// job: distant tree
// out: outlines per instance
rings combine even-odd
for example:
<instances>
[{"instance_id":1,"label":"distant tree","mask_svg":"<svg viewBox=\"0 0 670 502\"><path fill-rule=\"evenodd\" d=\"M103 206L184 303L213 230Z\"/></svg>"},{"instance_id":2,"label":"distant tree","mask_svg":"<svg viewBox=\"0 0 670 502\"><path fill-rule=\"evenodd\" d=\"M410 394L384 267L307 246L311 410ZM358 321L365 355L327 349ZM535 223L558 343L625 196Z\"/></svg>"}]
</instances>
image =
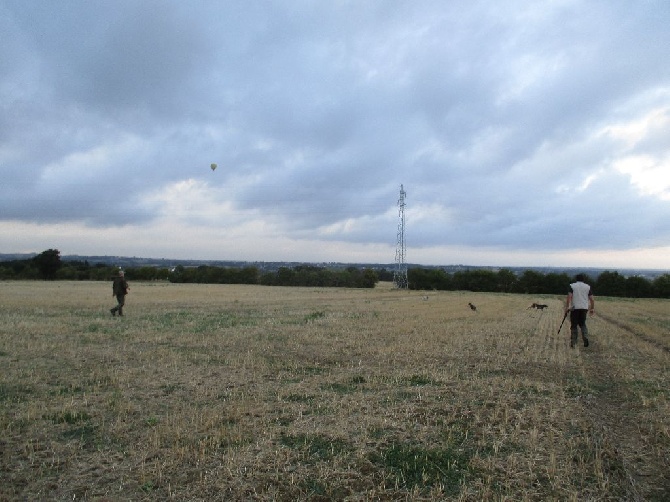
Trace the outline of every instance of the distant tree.
<instances>
[{"instance_id":1,"label":"distant tree","mask_svg":"<svg viewBox=\"0 0 670 502\"><path fill-rule=\"evenodd\" d=\"M5 266L0 266L0 280L12 279L15 277L15 273L13 269L11 267Z\"/></svg>"},{"instance_id":2,"label":"distant tree","mask_svg":"<svg viewBox=\"0 0 670 502\"><path fill-rule=\"evenodd\" d=\"M243 284L258 284L259 282L260 274L258 268L254 266L247 266L239 270L237 275L238 283Z\"/></svg>"},{"instance_id":3,"label":"distant tree","mask_svg":"<svg viewBox=\"0 0 670 502\"><path fill-rule=\"evenodd\" d=\"M66 266L61 266L55 274L54 279L59 280L78 280L76 267Z\"/></svg>"},{"instance_id":4,"label":"distant tree","mask_svg":"<svg viewBox=\"0 0 670 502\"><path fill-rule=\"evenodd\" d=\"M125 275L127 280L142 281L166 280L170 276L170 272L166 267L147 266L133 267L129 267L125 269Z\"/></svg>"},{"instance_id":5,"label":"distant tree","mask_svg":"<svg viewBox=\"0 0 670 502\"><path fill-rule=\"evenodd\" d=\"M260 275L259 282L261 285L272 286L277 285L277 277L276 273L272 272L264 272Z\"/></svg>"},{"instance_id":6,"label":"distant tree","mask_svg":"<svg viewBox=\"0 0 670 502\"><path fill-rule=\"evenodd\" d=\"M531 270L526 270L519 279L516 284L516 292L528 294L537 294L544 293L543 287L544 285L544 275L538 272Z\"/></svg>"},{"instance_id":7,"label":"distant tree","mask_svg":"<svg viewBox=\"0 0 670 502\"><path fill-rule=\"evenodd\" d=\"M57 272L62 265L59 250L55 249L49 249L32 258L38 269L40 276L46 280L53 280L55 277Z\"/></svg>"},{"instance_id":8,"label":"distant tree","mask_svg":"<svg viewBox=\"0 0 670 502\"><path fill-rule=\"evenodd\" d=\"M653 286L651 282L644 278L639 276L632 276L625 279L626 292L625 296L631 298L646 298L653 297Z\"/></svg>"},{"instance_id":9,"label":"distant tree","mask_svg":"<svg viewBox=\"0 0 670 502\"><path fill-rule=\"evenodd\" d=\"M374 288L379 280L378 275L376 271L368 268L363 270L361 279L358 284L358 287L367 288Z\"/></svg>"},{"instance_id":10,"label":"distant tree","mask_svg":"<svg viewBox=\"0 0 670 502\"><path fill-rule=\"evenodd\" d=\"M179 265L170 271L169 277L169 281L173 283L180 283L185 282L184 279L185 268L183 265Z\"/></svg>"},{"instance_id":11,"label":"distant tree","mask_svg":"<svg viewBox=\"0 0 670 502\"><path fill-rule=\"evenodd\" d=\"M434 269L429 269L414 267L408 269L408 276L409 288L415 290L449 290L454 289L452 283L452 277L443 270L438 268Z\"/></svg>"},{"instance_id":12,"label":"distant tree","mask_svg":"<svg viewBox=\"0 0 670 502\"><path fill-rule=\"evenodd\" d=\"M517 282L517 277L515 273L508 269L503 268L499 270L497 275L498 285L498 291L506 293L513 291L515 286Z\"/></svg>"},{"instance_id":13,"label":"distant tree","mask_svg":"<svg viewBox=\"0 0 670 502\"><path fill-rule=\"evenodd\" d=\"M498 274L490 270L486 270L474 269L476 270L460 271L455 272L453 276L453 285L456 290L482 292L486 291L493 292L497 290L498 284Z\"/></svg>"},{"instance_id":14,"label":"distant tree","mask_svg":"<svg viewBox=\"0 0 670 502\"><path fill-rule=\"evenodd\" d=\"M660 298L670 298L670 274L663 274L655 279L653 282L653 292L655 297Z\"/></svg>"},{"instance_id":15,"label":"distant tree","mask_svg":"<svg viewBox=\"0 0 670 502\"><path fill-rule=\"evenodd\" d=\"M111 280L110 279L118 274L118 270L114 267L108 265L102 264L97 264L90 269L90 280L103 281Z\"/></svg>"},{"instance_id":16,"label":"distant tree","mask_svg":"<svg viewBox=\"0 0 670 502\"><path fill-rule=\"evenodd\" d=\"M371 269L359 269L355 267L349 267L346 271L346 281L344 285L347 287L360 288L373 288L378 281L377 273ZM334 286L338 285L331 279L336 275L331 272L326 277L330 276L329 286Z\"/></svg>"},{"instance_id":17,"label":"distant tree","mask_svg":"<svg viewBox=\"0 0 670 502\"><path fill-rule=\"evenodd\" d=\"M568 274L564 273L559 274L557 273L549 273L545 275L544 282L543 293L548 294L556 294L560 295L567 294L569 288L569 284L572 282Z\"/></svg>"},{"instance_id":18,"label":"distant tree","mask_svg":"<svg viewBox=\"0 0 670 502\"><path fill-rule=\"evenodd\" d=\"M385 268L382 268L378 273L378 277L379 281L381 281L392 282L394 276L393 271L389 271Z\"/></svg>"},{"instance_id":19,"label":"distant tree","mask_svg":"<svg viewBox=\"0 0 670 502\"><path fill-rule=\"evenodd\" d=\"M606 296L621 297L625 296L626 290L626 278L618 273L619 272L603 271L598 277L594 285L595 293L601 296Z\"/></svg>"},{"instance_id":20,"label":"distant tree","mask_svg":"<svg viewBox=\"0 0 670 502\"><path fill-rule=\"evenodd\" d=\"M288 267L280 267L276 274L276 284L283 286L290 286L295 285L296 274L294 270Z\"/></svg>"}]
</instances>

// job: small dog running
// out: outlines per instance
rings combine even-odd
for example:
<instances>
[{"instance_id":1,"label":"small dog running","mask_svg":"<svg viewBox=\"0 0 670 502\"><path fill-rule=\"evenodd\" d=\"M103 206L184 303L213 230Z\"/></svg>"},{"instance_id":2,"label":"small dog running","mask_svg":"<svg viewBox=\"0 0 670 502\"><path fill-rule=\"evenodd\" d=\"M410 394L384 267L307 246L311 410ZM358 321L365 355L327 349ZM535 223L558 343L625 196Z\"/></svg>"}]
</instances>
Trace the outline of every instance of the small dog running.
<instances>
[{"instance_id":1,"label":"small dog running","mask_svg":"<svg viewBox=\"0 0 670 502\"><path fill-rule=\"evenodd\" d=\"M548 308L548 305L544 304L533 303L532 305L527 308L531 309L529 308L534 308L540 310L544 310L542 309Z\"/></svg>"},{"instance_id":2,"label":"small dog running","mask_svg":"<svg viewBox=\"0 0 670 502\"><path fill-rule=\"evenodd\" d=\"M476 306L471 303L468 303L469 306L471 310L476 311L477 311L477 310Z\"/></svg>"}]
</instances>

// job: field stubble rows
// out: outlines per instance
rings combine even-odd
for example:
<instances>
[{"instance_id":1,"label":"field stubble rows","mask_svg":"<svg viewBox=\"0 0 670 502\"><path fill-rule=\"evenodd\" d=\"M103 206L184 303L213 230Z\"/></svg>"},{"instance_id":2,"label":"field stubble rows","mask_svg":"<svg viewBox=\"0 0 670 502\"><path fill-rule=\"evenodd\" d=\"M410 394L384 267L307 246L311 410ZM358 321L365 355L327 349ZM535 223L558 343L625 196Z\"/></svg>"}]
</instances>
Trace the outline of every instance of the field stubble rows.
<instances>
[{"instance_id":1,"label":"field stubble rows","mask_svg":"<svg viewBox=\"0 0 670 502\"><path fill-rule=\"evenodd\" d=\"M456 292L404 292L382 285L373 290L133 283L124 318L112 318L107 310L113 305L110 283L56 283L0 282L0 357L1 499L187 500L667 500L669 493L670 434L668 397L670 302L664 300L597 299L599 315L589 321L592 347L569 350L567 325L558 335L563 298ZM529 303L540 300L550 306L546 311L528 310Z\"/></svg>"}]
</instances>

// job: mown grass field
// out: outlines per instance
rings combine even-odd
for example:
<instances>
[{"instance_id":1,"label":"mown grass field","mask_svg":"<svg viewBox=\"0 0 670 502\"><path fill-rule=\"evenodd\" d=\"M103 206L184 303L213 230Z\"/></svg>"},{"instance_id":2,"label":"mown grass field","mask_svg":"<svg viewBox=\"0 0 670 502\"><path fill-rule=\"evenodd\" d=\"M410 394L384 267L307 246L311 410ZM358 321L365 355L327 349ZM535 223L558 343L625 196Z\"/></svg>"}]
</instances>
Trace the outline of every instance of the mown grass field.
<instances>
[{"instance_id":1,"label":"mown grass field","mask_svg":"<svg viewBox=\"0 0 670 502\"><path fill-rule=\"evenodd\" d=\"M501 501L670 500L670 301L596 298L596 316L589 319L591 347L570 349L567 321L559 335L563 297L397 291L383 284L372 290L132 283L124 318L111 317L111 283L39 282L2 282L0 286L0 500L422 500ZM550 305L544 312L526 309L535 301Z\"/></svg>"}]
</instances>

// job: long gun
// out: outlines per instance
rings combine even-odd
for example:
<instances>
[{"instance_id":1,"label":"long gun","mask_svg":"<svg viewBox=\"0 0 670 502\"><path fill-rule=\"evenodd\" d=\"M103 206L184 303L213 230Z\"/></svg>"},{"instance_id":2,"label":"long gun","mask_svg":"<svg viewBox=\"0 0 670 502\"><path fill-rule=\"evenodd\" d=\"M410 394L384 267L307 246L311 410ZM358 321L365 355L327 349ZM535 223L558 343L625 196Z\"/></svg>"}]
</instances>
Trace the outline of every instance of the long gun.
<instances>
[{"instance_id":1,"label":"long gun","mask_svg":"<svg viewBox=\"0 0 670 502\"><path fill-rule=\"evenodd\" d=\"M570 310L566 310L561 323L557 334L560 334L561 329L568 314Z\"/></svg>"}]
</instances>

